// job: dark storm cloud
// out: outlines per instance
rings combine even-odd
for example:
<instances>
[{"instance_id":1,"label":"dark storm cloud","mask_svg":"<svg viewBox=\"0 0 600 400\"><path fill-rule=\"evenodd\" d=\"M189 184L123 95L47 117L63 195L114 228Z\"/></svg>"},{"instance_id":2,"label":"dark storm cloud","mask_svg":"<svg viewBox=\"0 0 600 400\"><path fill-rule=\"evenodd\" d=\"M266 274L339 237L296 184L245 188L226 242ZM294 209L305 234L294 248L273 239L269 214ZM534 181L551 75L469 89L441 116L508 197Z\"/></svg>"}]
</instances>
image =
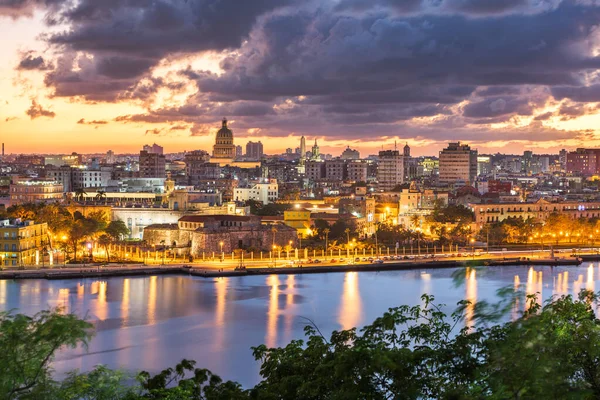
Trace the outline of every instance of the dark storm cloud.
<instances>
[{"instance_id":1,"label":"dark storm cloud","mask_svg":"<svg viewBox=\"0 0 600 400\"><path fill-rule=\"evenodd\" d=\"M32 120L37 118L42 117L54 118L56 114L50 110L44 109L40 104L39 105L35 99L32 99L32 101L31 105L29 109L25 111L26 115L28 115Z\"/></svg>"},{"instance_id":2,"label":"dark storm cloud","mask_svg":"<svg viewBox=\"0 0 600 400\"><path fill-rule=\"evenodd\" d=\"M336 3L314 0L305 3L271 0L244 1L234 0L145 1L139 0L81 0L47 15L47 22L64 24L68 29L45 36L52 49L62 54L44 80L57 96L79 96L90 101L135 101L148 106L148 113L117 117L117 122L144 122L192 126L192 134L203 135L224 116L236 119L236 129L260 128L275 136L288 136L290 131L307 132L333 137L363 138L367 128L369 135L393 136L410 130L410 120L423 117L448 129L437 128L442 136L471 129L479 134L486 131L483 125L509 121L516 116L536 116L537 123L551 117L539 115L550 98L600 102L600 90L593 86L585 87L590 72L600 68L600 59L593 54L594 33L600 17L600 8L594 3L575 0L341 0ZM228 55L220 64L223 71L218 74L183 67L175 79L154 77L149 74L158 63L201 53L209 50ZM184 106L157 108L150 105L158 93L187 94L197 86L198 92L189 96ZM500 136L489 130L489 140L501 140ZM425 134L437 137L438 133L424 130ZM573 111L564 107L565 115ZM31 0L21 3L40 4Z\"/></svg>"},{"instance_id":3,"label":"dark storm cloud","mask_svg":"<svg viewBox=\"0 0 600 400\"><path fill-rule=\"evenodd\" d=\"M552 93L555 98L559 100L567 98L579 102L600 102L600 84L597 84L589 86L559 86L552 88Z\"/></svg>"},{"instance_id":4,"label":"dark storm cloud","mask_svg":"<svg viewBox=\"0 0 600 400\"><path fill-rule=\"evenodd\" d=\"M476 16L487 16L514 13L540 13L554 8L562 1L558 0L341 0L336 7L336 11L348 11L363 12L371 10L384 9L388 9L400 15L422 12L428 14L446 14L455 13Z\"/></svg>"},{"instance_id":5,"label":"dark storm cloud","mask_svg":"<svg viewBox=\"0 0 600 400\"><path fill-rule=\"evenodd\" d=\"M478 102L473 102L464 107L463 116L471 118L490 118L513 114L526 115L531 115L533 108L526 99L511 97L492 97Z\"/></svg>"},{"instance_id":6,"label":"dark storm cloud","mask_svg":"<svg viewBox=\"0 0 600 400\"><path fill-rule=\"evenodd\" d=\"M34 10L39 9L55 10L62 4L67 3L63 0L0 0L0 16L8 16L13 18L17 18L32 15Z\"/></svg>"},{"instance_id":7,"label":"dark storm cloud","mask_svg":"<svg viewBox=\"0 0 600 400\"><path fill-rule=\"evenodd\" d=\"M29 52L23 55L23 57L19 63L17 69L24 70L47 70L52 68L51 65L48 65L42 56L35 56L33 53Z\"/></svg>"},{"instance_id":8,"label":"dark storm cloud","mask_svg":"<svg viewBox=\"0 0 600 400\"><path fill-rule=\"evenodd\" d=\"M67 60L74 58L75 51L94 55L93 61L87 62L76 71L66 62L61 63L67 67L47 78L46 84L55 88L57 96L82 96L89 100L113 100L123 96L124 90L135 86L140 78L147 77L151 68L170 55L193 54L208 50L236 49L248 35L258 17L287 4L290 0L261 0L240 2L236 0L154 1L150 2L133 0L82 0L74 7L64 7L50 21L69 25L71 29L55 34L46 35L50 44L63 49L63 57ZM73 85L73 81L79 81L81 85Z\"/></svg>"}]
</instances>

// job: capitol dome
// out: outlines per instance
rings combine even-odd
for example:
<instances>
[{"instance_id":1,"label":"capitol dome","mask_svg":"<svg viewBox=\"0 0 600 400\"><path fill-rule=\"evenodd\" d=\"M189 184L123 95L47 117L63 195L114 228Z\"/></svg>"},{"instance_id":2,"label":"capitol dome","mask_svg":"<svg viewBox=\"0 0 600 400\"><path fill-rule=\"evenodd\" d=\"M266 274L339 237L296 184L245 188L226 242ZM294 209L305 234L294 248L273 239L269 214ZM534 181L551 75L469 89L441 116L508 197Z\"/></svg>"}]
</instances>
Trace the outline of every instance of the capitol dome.
<instances>
[{"instance_id":1,"label":"capitol dome","mask_svg":"<svg viewBox=\"0 0 600 400\"><path fill-rule=\"evenodd\" d=\"M234 143L233 132L227 126L227 119L223 118L222 122L222 126L216 135L215 145L213 147L213 158L222 158L233 159L235 156L235 148Z\"/></svg>"},{"instance_id":2,"label":"capitol dome","mask_svg":"<svg viewBox=\"0 0 600 400\"><path fill-rule=\"evenodd\" d=\"M217 132L216 138L217 140L221 138L226 139L233 138L233 133L227 126L227 120L225 117L222 121L222 125L221 129Z\"/></svg>"}]
</instances>

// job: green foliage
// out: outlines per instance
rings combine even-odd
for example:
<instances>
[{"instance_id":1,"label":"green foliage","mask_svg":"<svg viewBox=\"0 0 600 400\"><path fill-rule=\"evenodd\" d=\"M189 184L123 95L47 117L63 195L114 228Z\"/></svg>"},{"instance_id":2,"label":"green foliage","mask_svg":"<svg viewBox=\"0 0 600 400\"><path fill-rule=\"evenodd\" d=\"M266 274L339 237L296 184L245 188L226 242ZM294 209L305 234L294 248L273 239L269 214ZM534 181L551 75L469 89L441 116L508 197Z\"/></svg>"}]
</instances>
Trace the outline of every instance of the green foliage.
<instances>
[{"instance_id":1,"label":"green foliage","mask_svg":"<svg viewBox=\"0 0 600 400\"><path fill-rule=\"evenodd\" d=\"M263 204L262 202L254 200L250 200L246 201L246 206L250 206L250 210L251 214L261 216L272 216L283 215L283 212L290 209L291 205L284 203L273 203Z\"/></svg>"},{"instance_id":2,"label":"green foliage","mask_svg":"<svg viewBox=\"0 0 600 400\"><path fill-rule=\"evenodd\" d=\"M81 345L85 346L90 338L90 332L91 324L78 318L72 314L62 314L60 309L41 312L31 317L20 314L13 314L9 312L0 312L0 399L30 399L42 398L41 396L52 383L50 376L50 365L56 351L63 346L74 347Z\"/></svg>"},{"instance_id":3,"label":"green foliage","mask_svg":"<svg viewBox=\"0 0 600 400\"><path fill-rule=\"evenodd\" d=\"M116 241L121 240L124 236L129 235L130 231L126 225L122 220L118 220L114 221L111 221L106 228L105 231L112 239Z\"/></svg>"}]
</instances>

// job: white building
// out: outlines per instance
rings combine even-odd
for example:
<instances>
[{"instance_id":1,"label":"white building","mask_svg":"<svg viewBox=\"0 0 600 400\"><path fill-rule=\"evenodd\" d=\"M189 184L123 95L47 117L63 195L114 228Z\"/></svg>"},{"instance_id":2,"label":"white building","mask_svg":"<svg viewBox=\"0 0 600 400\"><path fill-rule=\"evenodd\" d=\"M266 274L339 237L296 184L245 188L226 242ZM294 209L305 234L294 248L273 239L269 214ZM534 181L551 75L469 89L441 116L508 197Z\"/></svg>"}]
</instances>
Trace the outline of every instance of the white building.
<instances>
[{"instance_id":1,"label":"white building","mask_svg":"<svg viewBox=\"0 0 600 400\"><path fill-rule=\"evenodd\" d=\"M248 188L234 188L234 201L243 201L254 200L259 201L265 204L278 200L278 185L276 179L271 179L267 182L259 182Z\"/></svg>"},{"instance_id":2,"label":"white building","mask_svg":"<svg viewBox=\"0 0 600 400\"><path fill-rule=\"evenodd\" d=\"M90 188L105 189L109 184L111 177L111 172L110 168L102 168L97 170L93 170L74 168L76 169L72 169L72 174L71 178L72 182L72 189L83 188L85 189Z\"/></svg>"}]
</instances>

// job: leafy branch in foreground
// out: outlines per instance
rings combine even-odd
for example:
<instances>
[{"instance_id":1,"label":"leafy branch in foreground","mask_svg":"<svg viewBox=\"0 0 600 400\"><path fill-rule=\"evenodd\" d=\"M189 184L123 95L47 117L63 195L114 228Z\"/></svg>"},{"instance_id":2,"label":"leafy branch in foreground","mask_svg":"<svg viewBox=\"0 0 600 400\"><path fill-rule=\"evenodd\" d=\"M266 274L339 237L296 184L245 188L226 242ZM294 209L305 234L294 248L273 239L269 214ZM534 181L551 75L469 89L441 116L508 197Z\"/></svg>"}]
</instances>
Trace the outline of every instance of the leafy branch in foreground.
<instances>
[{"instance_id":1,"label":"leafy branch in foreground","mask_svg":"<svg viewBox=\"0 0 600 400\"><path fill-rule=\"evenodd\" d=\"M538 399L546 398L575 399L600 399L600 320L596 317L597 297L593 292L582 291L578 298L563 296L539 305L534 294L519 302L527 308L508 322L498 323L496 318L510 308L505 304L493 304L460 302L457 311L448 316L432 296L423 295L421 305L394 307L367 327L333 332L328 339L313 325L305 327L306 341L296 339L283 348L269 348L263 345L253 348L254 356L260 363L261 381L254 387L245 389L235 382L225 382L206 369L196 368L194 361L186 360L155 375L145 372L132 376L100 366L88 373L71 372L63 382L52 381L48 361L59 347L85 344L89 338L89 324L71 315L63 315L55 310L41 313L31 318L22 315L0 314L0 398L19 399L265 399ZM474 320L465 326L466 309Z\"/></svg>"}]
</instances>

